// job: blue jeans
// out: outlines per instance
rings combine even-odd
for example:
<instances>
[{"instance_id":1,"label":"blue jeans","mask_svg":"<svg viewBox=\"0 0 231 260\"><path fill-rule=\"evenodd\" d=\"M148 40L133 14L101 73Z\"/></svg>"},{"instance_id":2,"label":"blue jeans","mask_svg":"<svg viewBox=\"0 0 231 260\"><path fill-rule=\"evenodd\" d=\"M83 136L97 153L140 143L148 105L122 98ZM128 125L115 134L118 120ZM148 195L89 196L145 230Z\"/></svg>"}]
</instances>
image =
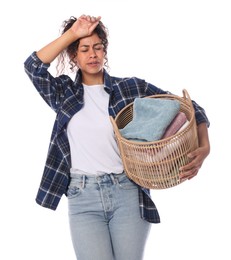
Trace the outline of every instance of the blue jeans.
<instances>
[{"instance_id":1,"label":"blue jeans","mask_svg":"<svg viewBox=\"0 0 231 260\"><path fill-rule=\"evenodd\" d=\"M132 182L123 174L106 174L99 176L80 174L71 174L71 181L67 192L68 200L69 216L71 235L77 259L80 260L139 260L143 259L145 244L150 230L151 224L145 220L141 219L140 214L138 198L138 186Z\"/></svg>"}]
</instances>

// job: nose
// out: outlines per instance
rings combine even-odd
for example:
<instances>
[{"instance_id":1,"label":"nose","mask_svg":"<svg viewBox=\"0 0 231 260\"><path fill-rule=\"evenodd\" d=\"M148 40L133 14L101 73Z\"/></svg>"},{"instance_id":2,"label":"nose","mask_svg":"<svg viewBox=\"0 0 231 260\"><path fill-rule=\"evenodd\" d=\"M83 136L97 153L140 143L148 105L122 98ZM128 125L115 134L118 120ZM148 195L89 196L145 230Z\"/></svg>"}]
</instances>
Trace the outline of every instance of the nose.
<instances>
[{"instance_id":1,"label":"nose","mask_svg":"<svg viewBox=\"0 0 231 260\"><path fill-rule=\"evenodd\" d=\"M91 48L90 51L90 57L96 57L96 55L97 57L96 52L94 48Z\"/></svg>"}]
</instances>

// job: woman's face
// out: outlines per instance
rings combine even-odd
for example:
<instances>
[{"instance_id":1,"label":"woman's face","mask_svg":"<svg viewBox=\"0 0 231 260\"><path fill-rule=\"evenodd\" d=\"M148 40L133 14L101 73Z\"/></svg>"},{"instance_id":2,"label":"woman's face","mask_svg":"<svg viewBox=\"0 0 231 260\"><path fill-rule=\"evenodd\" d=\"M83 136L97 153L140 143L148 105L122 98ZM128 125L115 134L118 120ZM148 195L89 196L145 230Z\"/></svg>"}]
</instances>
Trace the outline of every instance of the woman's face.
<instances>
[{"instance_id":1,"label":"woman's face","mask_svg":"<svg viewBox=\"0 0 231 260\"><path fill-rule=\"evenodd\" d=\"M105 54L103 45L101 40L98 36L97 34L93 34L93 35L80 39L79 46L77 52L76 61L77 65L84 75L93 75L103 71L104 61Z\"/></svg>"}]
</instances>

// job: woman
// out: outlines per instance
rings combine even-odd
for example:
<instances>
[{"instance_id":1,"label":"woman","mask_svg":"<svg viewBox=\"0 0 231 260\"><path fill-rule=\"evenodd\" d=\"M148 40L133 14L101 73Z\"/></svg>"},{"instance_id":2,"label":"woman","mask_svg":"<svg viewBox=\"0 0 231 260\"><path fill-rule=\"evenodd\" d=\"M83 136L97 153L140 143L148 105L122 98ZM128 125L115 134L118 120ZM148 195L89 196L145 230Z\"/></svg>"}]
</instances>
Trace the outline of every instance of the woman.
<instances>
[{"instance_id":1,"label":"woman","mask_svg":"<svg viewBox=\"0 0 231 260\"><path fill-rule=\"evenodd\" d=\"M77 19L73 17L64 22L64 28L61 36L38 51L31 54L25 62L25 71L42 97L57 114L52 134L44 172L36 199L37 203L45 207L55 210L63 194L68 197L70 228L74 249L78 260L108 260L112 259L123 260L141 260L143 257L145 245L150 229L150 223L160 223L158 212L147 190L135 184L126 177L114 136L113 129L109 119L109 115L115 117L120 110L131 102L137 97L168 93L143 80L136 78L119 78L110 76L106 71L108 42L107 37L107 30L101 21L101 17L95 17L83 15ZM197 175L198 171L208 154L210 149L207 129L209 122L203 109L197 103L193 101L198 128L199 148L189 155L192 159L191 163L183 167L181 177L190 179ZM57 77L53 77L48 71L49 65L58 57L62 70ZM77 69L75 80L62 72L65 68L65 58L69 58L69 64L72 70Z\"/></svg>"}]
</instances>

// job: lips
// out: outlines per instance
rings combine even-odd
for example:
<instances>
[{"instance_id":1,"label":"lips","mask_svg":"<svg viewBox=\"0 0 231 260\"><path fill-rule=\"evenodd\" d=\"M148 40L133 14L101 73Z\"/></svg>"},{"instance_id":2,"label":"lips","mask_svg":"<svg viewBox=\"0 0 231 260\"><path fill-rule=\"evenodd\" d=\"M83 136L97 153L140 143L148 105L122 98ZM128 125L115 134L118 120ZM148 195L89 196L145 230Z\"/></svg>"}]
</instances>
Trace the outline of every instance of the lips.
<instances>
[{"instance_id":1,"label":"lips","mask_svg":"<svg viewBox=\"0 0 231 260\"><path fill-rule=\"evenodd\" d=\"M87 63L89 65L98 65L100 63L96 61L93 62Z\"/></svg>"}]
</instances>

